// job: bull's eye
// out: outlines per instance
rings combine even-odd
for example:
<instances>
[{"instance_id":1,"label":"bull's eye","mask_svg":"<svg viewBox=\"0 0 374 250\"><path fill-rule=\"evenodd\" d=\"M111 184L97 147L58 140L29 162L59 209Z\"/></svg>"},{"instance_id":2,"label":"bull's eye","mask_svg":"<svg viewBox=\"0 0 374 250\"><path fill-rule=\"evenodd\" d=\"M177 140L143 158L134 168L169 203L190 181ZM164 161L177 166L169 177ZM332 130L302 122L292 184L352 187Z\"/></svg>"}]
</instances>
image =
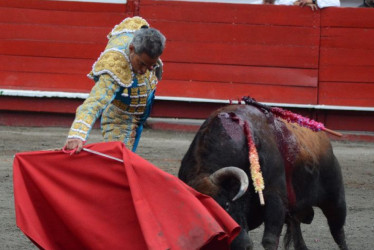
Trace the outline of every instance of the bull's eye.
<instances>
[{"instance_id":1,"label":"bull's eye","mask_svg":"<svg viewBox=\"0 0 374 250\"><path fill-rule=\"evenodd\" d=\"M225 206L225 210L228 212L230 208L230 202L226 202Z\"/></svg>"}]
</instances>

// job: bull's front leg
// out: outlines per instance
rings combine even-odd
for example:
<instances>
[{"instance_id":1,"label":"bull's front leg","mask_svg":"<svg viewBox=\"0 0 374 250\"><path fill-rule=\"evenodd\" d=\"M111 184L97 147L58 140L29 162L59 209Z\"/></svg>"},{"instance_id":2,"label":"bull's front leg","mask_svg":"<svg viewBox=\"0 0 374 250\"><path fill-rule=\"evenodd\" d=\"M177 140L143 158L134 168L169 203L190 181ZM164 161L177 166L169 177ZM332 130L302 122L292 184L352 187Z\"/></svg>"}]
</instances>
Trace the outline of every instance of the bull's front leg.
<instances>
[{"instance_id":1,"label":"bull's front leg","mask_svg":"<svg viewBox=\"0 0 374 250\"><path fill-rule=\"evenodd\" d=\"M266 193L265 196L265 203L264 226L264 232L262 240L262 244L265 250L273 250L278 248L280 235L284 224L286 211L285 205L279 194L273 193Z\"/></svg>"}]
</instances>

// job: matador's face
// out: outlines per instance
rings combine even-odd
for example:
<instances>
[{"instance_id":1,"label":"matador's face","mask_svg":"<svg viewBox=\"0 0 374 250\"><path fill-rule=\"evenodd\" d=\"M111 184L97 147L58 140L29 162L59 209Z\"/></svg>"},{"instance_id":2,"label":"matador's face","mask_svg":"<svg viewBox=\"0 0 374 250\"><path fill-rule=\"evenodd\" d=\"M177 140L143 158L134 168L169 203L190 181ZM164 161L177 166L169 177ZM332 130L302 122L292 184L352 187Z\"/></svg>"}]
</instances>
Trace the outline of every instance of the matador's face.
<instances>
[{"instance_id":1,"label":"matador's face","mask_svg":"<svg viewBox=\"0 0 374 250\"><path fill-rule=\"evenodd\" d=\"M149 71L153 70L156 65L157 61L159 58L160 57L154 58L149 57L146 53L139 54L135 53L134 47L131 44L129 48L130 50L130 62L132 66L133 72L137 74L145 74L148 69Z\"/></svg>"}]
</instances>

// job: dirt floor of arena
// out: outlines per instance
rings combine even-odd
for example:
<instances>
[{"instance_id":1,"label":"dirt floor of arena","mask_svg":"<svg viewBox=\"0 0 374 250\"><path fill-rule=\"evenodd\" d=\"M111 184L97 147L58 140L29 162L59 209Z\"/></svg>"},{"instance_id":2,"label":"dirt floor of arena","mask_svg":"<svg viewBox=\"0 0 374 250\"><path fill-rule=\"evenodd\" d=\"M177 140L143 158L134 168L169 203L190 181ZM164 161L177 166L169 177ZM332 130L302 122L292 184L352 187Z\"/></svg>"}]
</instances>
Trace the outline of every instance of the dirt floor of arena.
<instances>
[{"instance_id":1,"label":"dirt floor of arena","mask_svg":"<svg viewBox=\"0 0 374 250\"><path fill-rule=\"evenodd\" d=\"M345 228L349 249L374 249L374 143L333 141L334 151L342 167L345 185L348 214ZM61 147L65 140L68 128L58 128L12 127L0 126L0 244L0 249L12 249L16 250L37 249L17 227L15 221L12 176L12 166L14 153L20 152L44 150ZM138 148L138 154L163 170L172 174L176 175L182 158L193 138L194 133L145 129ZM329 232L326 220L317 207L314 220L311 225L303 225L302 229L307 246L311 249L325 250L330 249L338 249ZM262 227L250 232L254 242L255 249L261 249ZM101 141L101 136L98 130L94 130L91 134L89 143ZM283 249L281 241L279 249Z\"/></svg>"}]
</instances>

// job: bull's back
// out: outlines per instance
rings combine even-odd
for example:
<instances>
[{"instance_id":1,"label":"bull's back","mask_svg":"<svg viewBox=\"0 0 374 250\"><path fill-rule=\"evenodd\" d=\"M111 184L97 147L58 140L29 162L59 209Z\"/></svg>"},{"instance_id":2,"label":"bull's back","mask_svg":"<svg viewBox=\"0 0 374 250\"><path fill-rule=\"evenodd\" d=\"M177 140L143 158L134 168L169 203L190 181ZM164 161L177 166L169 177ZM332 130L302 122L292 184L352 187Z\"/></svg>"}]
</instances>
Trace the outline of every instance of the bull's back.
<instances>
[{"instance_id":1,"label":"bull's back","mask_svg":"<svg viewBox=\"0 0 374 250\"><path fill-rule=\"evenodd\" d=\"M319 167L324 159L332 157L332 149L330 141L328 137L325 132L315 132L310 129L293 123L285 122L285 125L292 135L293 134L296 140L297 154L295 157L295 166L309 164L315 167Z\"/></svg>"}]
</instances>

